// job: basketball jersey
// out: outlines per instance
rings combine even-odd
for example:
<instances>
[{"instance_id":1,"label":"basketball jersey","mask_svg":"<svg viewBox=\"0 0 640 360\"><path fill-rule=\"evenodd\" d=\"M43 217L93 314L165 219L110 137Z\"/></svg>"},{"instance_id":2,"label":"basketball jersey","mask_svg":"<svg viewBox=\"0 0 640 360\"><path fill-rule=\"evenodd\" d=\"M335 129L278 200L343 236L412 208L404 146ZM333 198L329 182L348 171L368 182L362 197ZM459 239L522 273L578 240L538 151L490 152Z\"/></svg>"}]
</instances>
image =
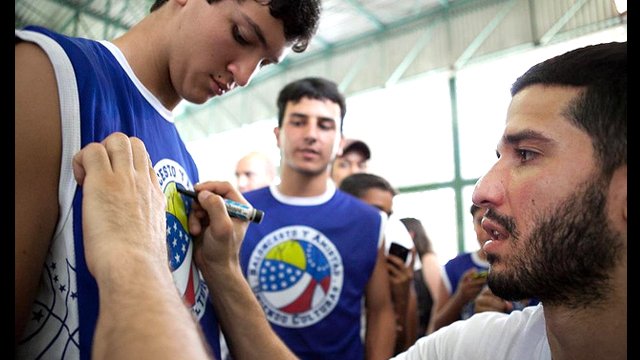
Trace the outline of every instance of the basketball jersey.
<instances>
[{"instance_id":1,"label":"basketball jersey","mask_svg":"<svg viewBox=\"0 0 640 360\"><path fill-rule=\"evenodd\" d=\"M491 265L486 261L481 259L476 252L470 252L466 253L463 253L448 261L444 266L443 277L444 284L451 295L456 292L458 284L464 273L469 269L474 268L478 271L487 271Z\"/></svg>"},{"instance_id":2,"label":"basketball jersey","mask_svg":"<svg viewBox=\"0 0 640 360\"><path fill-rule=\"evenodd\" d=\"M266 213L261 224L250 224L241 247L240 258L242 269L274 330L293 352L302 359L364 359L364 348L360 335L361 300L376 263L378 249L382 245L384 219L378 210L339 190L329 181L327 191L322 196L307 198L289 197L280 193L275 185L242 194L252 205Z\"/></svg>"},{"instance_id":3,"label":"basketball jersey","mask_svg":"<svg viewBox=\"0 0 640 360\"><path fill-rule=\"evenodd\" d=\"M31 26L15 32L16 38L35 43L47 54L54 68L60 101L62 140L63 145L59 187L60 218L46 258L37 295L22 339L18 348L18 358L91 359L91 349L99 308L98 287L88 270L84 255L82 232L82 190L74 180L71 164L73 155L88 143L101 141L115 131L138 137L144 142L167 202L167 244L169 252L169 261L175 283L184 300L201 323L203 331L215 354L219 357L218 325L211 304L208 300L208 289L192 258L193 243L186 224L191 202L176 191L177 187L190 188L199 180L196 166L180 137L173 121L173 116L139 80L118 48L110 42L68 37L40 27Z\"/></svg>"}]
</instances>

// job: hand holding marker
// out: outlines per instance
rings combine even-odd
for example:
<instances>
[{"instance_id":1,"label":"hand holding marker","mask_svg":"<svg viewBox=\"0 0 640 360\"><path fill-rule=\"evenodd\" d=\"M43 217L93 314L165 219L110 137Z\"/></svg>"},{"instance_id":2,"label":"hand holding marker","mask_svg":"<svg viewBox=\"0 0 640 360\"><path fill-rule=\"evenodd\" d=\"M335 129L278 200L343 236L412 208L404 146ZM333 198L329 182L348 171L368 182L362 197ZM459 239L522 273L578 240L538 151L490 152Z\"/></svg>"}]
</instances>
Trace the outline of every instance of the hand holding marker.
<instances>
[{"instance_id":1,"label":"hand holding marker","mask_svg":"<svg viewBox=\"0 0 640 360\"><path fill-rule=\"evenodd\" d=\"M260 223L264 216L264 212L260 210L254 208L248 205L237 202L227 199L223 199L224 201L229 215L243 220L252 221L256 223ZM178 192L190 197L197 201L197 194L196 192L177 187Z\"/></svg>"}]
</instances>

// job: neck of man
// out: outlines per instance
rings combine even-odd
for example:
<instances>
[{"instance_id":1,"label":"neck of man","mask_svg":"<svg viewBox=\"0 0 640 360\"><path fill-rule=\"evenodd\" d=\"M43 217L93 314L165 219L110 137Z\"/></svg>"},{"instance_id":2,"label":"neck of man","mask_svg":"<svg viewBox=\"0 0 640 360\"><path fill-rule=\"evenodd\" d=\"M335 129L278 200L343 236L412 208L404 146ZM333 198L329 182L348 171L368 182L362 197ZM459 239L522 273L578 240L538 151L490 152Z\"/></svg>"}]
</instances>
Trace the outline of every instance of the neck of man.
<instances>
[{"instance_id":1,"label":"neck of man","mask_svg":"<svg viewBox=\"0 0 640 360\"><path fill-rule=\"evenodd\" d=\"M168 72L168 61L162 52L156 50L167 48L166 39L172 36L159 31L168 27L167 22L172 20L160 9L149 15L121 36L111 42L120 49L134 73L144 86L169 110L173 110L181 100L171 83ZM165 24L158 27L157 22ZM164 8L171 4L165 4Z\"/></svg>"},{"instance_id":2,"label":"neck of man","mask_svg":"<svg viewBox=\"0 0 640 360\"><path fill-rule=\"evenodd\" d=\"M544 306L544 312L547 335L553 360L584 359L627 359L627 270L625 257L624 264L619 264L614 273L611 283L611 291L603 302L590 306L572 309L561 306Z\"/></svg>"},{"instance_id":3,"label":"neck of man","mask_svg":"<svg viewBox=\"0 0 640 360\"><path fill-rule=\"evenodd\" d=\"M279 191L284 195L288 196L303 197L308 197L319 196L323 194L327 191L327 186L329 179L329 172L328 170L319 174L311 174L294 171L293 169L285 168L281 174L281 181L278 187Z\"/></svg>"}]
</instances>

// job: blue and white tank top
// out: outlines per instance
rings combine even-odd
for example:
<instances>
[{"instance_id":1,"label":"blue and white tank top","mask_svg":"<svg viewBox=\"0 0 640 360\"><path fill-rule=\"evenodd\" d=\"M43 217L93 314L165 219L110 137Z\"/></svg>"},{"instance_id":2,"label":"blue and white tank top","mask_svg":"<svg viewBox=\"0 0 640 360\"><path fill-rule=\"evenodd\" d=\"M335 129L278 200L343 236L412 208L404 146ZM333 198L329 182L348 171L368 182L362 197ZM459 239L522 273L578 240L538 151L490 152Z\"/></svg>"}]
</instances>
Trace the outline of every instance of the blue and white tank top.
<instances>
[{"instance_id":1,"label":"blue and white tank top","mask_svg":"<svg viewBox=\"0 0 640 360\"><path fill-rule=\"evenodd\" d=\"M169 260L176 286L195 316L200 320L204 334L215 354L219 356L218 324L211 304L208 300L208 289L192 258L193 243L186 224L191 202L177 192L176 187L191 188L198 180L198 173L194 162L179 135L170 112L139 80L118 48L110 42L68 37L40 27L32 26L15 32L16 38L35 43L45 51L53 65L60 99L62 139L63 144L59 188L60 217L46 260L34 305L23 337L18 348L18 358L90 359L92 342L99 308L98 290L94 279L88 271L84 257L81 214L82 190L74 180L71 164L73 155L88 143L101 141L110 134L117 131L140 138L144 142L167 200L167 243L169 251Z\"/></svg>"}]
</instances>

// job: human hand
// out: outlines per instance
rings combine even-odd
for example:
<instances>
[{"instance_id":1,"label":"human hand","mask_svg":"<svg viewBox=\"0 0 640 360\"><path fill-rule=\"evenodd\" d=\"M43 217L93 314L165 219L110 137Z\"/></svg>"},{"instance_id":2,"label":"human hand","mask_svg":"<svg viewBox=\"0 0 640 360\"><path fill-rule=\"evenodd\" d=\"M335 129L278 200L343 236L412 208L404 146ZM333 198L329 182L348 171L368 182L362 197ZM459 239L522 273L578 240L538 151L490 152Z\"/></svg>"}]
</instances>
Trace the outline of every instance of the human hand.
<instances>
[{"instance_id":1,"label":"human hand","mask_svg":"<svg viewBox=\"0 0 640 360\"><path fill-rule=\"evenodd\" d=\"M414 273L413 270L413 266L415 259L415 247L410 249L410 261L408 265L407 263L397 256L393 255L387 255L386 258L392 296L394 299L408 296L410 286L413 280Z\"/></svg>"},{"instance_id":2,"label":"human hand","mask_svg":"<svg viewBox=\"0 0 640 360\"><path fill-rule=\"evenodd\" d=\"M479 294L483 287L486 283L486 277L478 277L475 275L479 272L474 268L470 268L472 269L467 270L460 279L458 285L456 292L454 295L460 299L462 303L466 303L472 300Z\"/></svg>"},{"instance_id":3,"label":"human hand","mask_svg":"<svg viewBox=\"0 0 640 360\"><path fill-rule=\"evenodd\" d=\"M249 204L240 193L228 182L209 181L195 185L195 189L198 194L198 201L193 203L192 211L189 217L189 229L194 238L194 258L198 267L206 274L217 274L221 271L237 268L239 263L238 256L240 246L248 227L249 222L228 215L223 198L229 199L244 204Z\"/></svg>"},{"instance_id":4,"label":"human hand","mask_svg":"<svg viewBox=\"0 0 640 360\"><path fill-rule=\"evenodd\" d=\"M488 286L485 286L482 290L477 296L474 303L474 313L477 313L487 311L494 311L508 313L512 310L512 302L506 301L492 293L492 292Z\"/></svg>"},{"instance_id":5,"label":"human hand","mask_svg":"<svg viewBox=\"0 0 640 360\"><path fill-rule=\"evenodd\" d=\"M413 276L413 266L411 265L413 262L413 258L410 265L406 265L404 261L397 256L393 255L386 255L387 268L390 280L392 287L397 286L406 286L412 282Z\"/></svg>"},{"instance_id":6,"label":"human hand","mask_svg":"<svg viewBox=\"0 0 640 360\"><path fill-rule=\"evenodd\" d=\"M87 266L92 275L97 278L108 272L114 261L121 260L126 253L129 262L140 259L149 259L152 263L168 268L166 241L166 201L160 187L144 144L140 139L117 132L110 135L101 142L88 144L75 155L72 162L75 179L82 188L83 194L82 206L84 249ZM120 261L118 267L128 262Z\"/></svg>"}]
</instances>

